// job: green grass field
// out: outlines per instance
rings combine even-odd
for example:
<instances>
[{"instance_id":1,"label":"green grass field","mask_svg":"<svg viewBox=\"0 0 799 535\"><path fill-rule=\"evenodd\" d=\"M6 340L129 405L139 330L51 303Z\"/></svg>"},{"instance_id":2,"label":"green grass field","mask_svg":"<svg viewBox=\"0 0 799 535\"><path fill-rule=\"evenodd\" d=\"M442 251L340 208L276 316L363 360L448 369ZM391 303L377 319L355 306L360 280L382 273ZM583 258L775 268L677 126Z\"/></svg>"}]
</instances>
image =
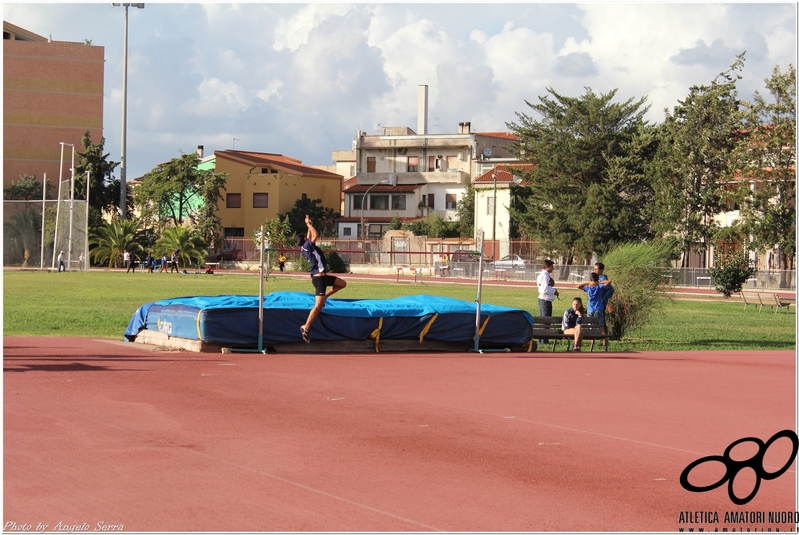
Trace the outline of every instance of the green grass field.
<instances>
[{"instance_id":1,"label":"green grass field","mask_svg":"<svg viewBox=\"0 0 799 535\"><path fill-rule=\"evenodd\" d=\"M246 274L185 275L171 274L129 274L107 271L56 273L25 271L5 271L3 281L3 315L5 336L63 336L121 338L135 310L142 304L170 297L231 294L258 295L258 277L256 273ZM753 306L744 311L740 299L729 300L717 299L711 301L671 300L664 303L646 327L630 333L624 340L611 342L613 350L630 351L661 350L764 349L795 349L796 315L793 309L788 313L781 309L776 315L765 309L760 314ZM412 283L376 282L351 279L347 288L336 296L351 298L388 298L413 294L430 294L472 301L476 299L476 285L430 283L416 286ZM484 285L482 302L524 309L538 315L536 287L505 287ZM280 278L265 282L265 293L276 291L295 291L310 292L312 288L307 278ZM572 297L583 293L563 291L562 299L555 302L553 315L561 315L570 304Z\"/></svg>"}]
</instances>

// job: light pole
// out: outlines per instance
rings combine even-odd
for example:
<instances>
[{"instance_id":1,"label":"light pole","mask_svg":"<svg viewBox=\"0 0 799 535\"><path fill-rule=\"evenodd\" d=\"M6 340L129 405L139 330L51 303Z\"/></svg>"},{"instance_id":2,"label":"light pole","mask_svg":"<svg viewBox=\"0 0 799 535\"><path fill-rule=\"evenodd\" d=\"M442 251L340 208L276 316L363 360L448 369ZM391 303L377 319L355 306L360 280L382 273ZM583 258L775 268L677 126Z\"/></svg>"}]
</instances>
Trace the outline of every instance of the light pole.
<instances>
[{"instance_id":1,"label":"light pole","mask_svg":"<svg viewBox=\"0 0 799 535\"><path fill-rule=\"evenodd\" d=\"M120 176L120 219L126 219L126 154L127 100L127 56L128 34L128 7L144 8L144 3L111 3L112 7L124 6L125 10L125 23L124 34L123 57L123 79L122 102L122 126L121 149Z\"/></svg>"},{"instance_id":2,"label":"light pole","mask_svg":"<svg viewBox=\"0 0 799 535\"><path fill-rule=\"evenodd\" d=\"M72 147L71 173L70 198L69 221L68 245L67 266L71 271L71 258L73 247L72 239L73 223L74 201L75 175L75 149L73 144Z\"/></svg>"},{"instance_id":3,"label":"light pole","mask_svg":"<svg viewBox=\"0 0 799 535\"><path fill-rule=\"evenodd\" d=\"M371 189L377 185L390 182L390 180L386 179L381 181L370 186L366 191L364 195L362 200L361 219L361 239L365 239L364 215L365 206L367 199L368 194Z\"/></svg>"},{"instance_id":4,"label":"light pole","mask_svg":"<svg viewBox=\"0 0 799 535\"><path fill-rule=\"evenodd\" d=\"M85 234L83 254L84 258L84 262L83 271L89 271L89 260L88 256L89 246L89 237L88 233L89 225L89 204L90 182L90 171L87 169L86 176L86 195L85 218Z\"/></svg>"},{"instance_id":5,"label":"light pole","mask_svg":"<svg viewBox=\"0 0 799 535\"><path fill-rule=\"evenodd\" d=\"M73 163L74 161L74 145L60 141L61 147L61 151L59 173L58 195L57 199L56 214L53 249L52 264L51 268L55 269L56 251L59 247L58 240L59 234L58 236L60 214L61 192L63 165L63 158L64 146L67 145L71 146L73 151Z\"/></svg>"},{"instance_id":6,"label":"light pole","mask_svg":"<svg viewBox=\"0 0 799 535\"><path fill-rule=\"evenodd\" d=\"M41 238L41 251L40 268L44 270L44 240L45 220L46 200L46 196L47 176L45 171L43 178L43 186L42 209Z\"/></svg>"},{"instance_id":7,"label":"light pole","mask_svg":"<svg viewBox=\"0 0 799 535\"><path fill-rule=\"evenodd\" d=\"M494 190L493 195L493 219L492 242L492 260L496 260L495 255L496 233L497 202L497 172L495 168L492 175L493 177Z\"/></svg>"}]
</instances>

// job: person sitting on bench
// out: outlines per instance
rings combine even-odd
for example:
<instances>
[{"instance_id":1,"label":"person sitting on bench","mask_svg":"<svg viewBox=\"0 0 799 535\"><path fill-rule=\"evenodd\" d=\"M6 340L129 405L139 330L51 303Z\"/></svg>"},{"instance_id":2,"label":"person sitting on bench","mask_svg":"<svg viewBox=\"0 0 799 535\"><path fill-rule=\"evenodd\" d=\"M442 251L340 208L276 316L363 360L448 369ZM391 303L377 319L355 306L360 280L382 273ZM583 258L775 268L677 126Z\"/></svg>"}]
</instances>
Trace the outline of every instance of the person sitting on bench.
<instances>
[{"instance_id":1,"label":"person sitting on bench","mask_svg":"<svg viewBox=\"0 0 799 535\"><path fill-rule=\"evenodd\" d=\"M562 330L563 334L574 336L573 351L581 351L581 343L583 334L582 329L582 320L586 313L582 301L580 297L575 297L572 302L572 308L568 309L564 312L562 323Z\"/></svg>"}]
</instances>

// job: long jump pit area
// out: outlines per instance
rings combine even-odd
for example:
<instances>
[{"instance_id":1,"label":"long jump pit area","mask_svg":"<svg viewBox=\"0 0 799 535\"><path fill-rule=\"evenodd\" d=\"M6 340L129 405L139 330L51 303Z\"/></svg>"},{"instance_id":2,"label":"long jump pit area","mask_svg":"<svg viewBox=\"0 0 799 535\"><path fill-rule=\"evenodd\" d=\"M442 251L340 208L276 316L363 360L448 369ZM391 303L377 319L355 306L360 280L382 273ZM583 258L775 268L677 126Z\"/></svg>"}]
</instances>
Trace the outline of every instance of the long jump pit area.
<instances>
[{"instance_id":1,"label":"long jump pit area","mask_svg":"<svg viewBox=\"0 0 799 535\"><path fill-rule=\"evenodd\" d=\"M4 532L36 531L221 532L454 532L797 531L796 354L792 351L728 351L624 353L512 352L480 353L471 351L322 353L313 336L305 351L284 353L196 352L119 340L83 338L8 337L4 338Z\"/></svg>"}]
</instances>

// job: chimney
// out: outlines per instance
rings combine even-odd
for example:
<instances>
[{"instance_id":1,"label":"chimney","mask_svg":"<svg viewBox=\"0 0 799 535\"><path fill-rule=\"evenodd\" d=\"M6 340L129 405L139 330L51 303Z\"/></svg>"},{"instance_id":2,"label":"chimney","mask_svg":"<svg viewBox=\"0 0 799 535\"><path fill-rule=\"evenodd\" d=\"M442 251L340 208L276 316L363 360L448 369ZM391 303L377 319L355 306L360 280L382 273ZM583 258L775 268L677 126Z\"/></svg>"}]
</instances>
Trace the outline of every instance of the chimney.
<instances>
[{"instance_id":1,"label":"chimney","mask_svg":"<svg viewBox=\"0 0 799 535\"><path fill-rule=\"evenodd\" d=\"M459 122L458 125L458 133L461 134L470 134L471 132L470 126L470 122Z\"/></svg>"},{"instance_id":2,"label":"chimney","mask_svg":"<svg viewBox=\"0 0 799 535\"><path fill-rule=\"evenodd\" d=\"M417 122L417 134L426 135L427 133L428 98L428 85L419 85L418 90L418 99Z\"/></svg>"},{"instance_id":3,"label":"chimney","mask_svg":"<svg viewBox=\"0 0 799 535\"><path fill-rule=\"evenodd\" d=\"M198 145L197 149L197 153L200 159L202 159L204 156L204 146L202 145Z\"/></svg>"}]
</instances>

